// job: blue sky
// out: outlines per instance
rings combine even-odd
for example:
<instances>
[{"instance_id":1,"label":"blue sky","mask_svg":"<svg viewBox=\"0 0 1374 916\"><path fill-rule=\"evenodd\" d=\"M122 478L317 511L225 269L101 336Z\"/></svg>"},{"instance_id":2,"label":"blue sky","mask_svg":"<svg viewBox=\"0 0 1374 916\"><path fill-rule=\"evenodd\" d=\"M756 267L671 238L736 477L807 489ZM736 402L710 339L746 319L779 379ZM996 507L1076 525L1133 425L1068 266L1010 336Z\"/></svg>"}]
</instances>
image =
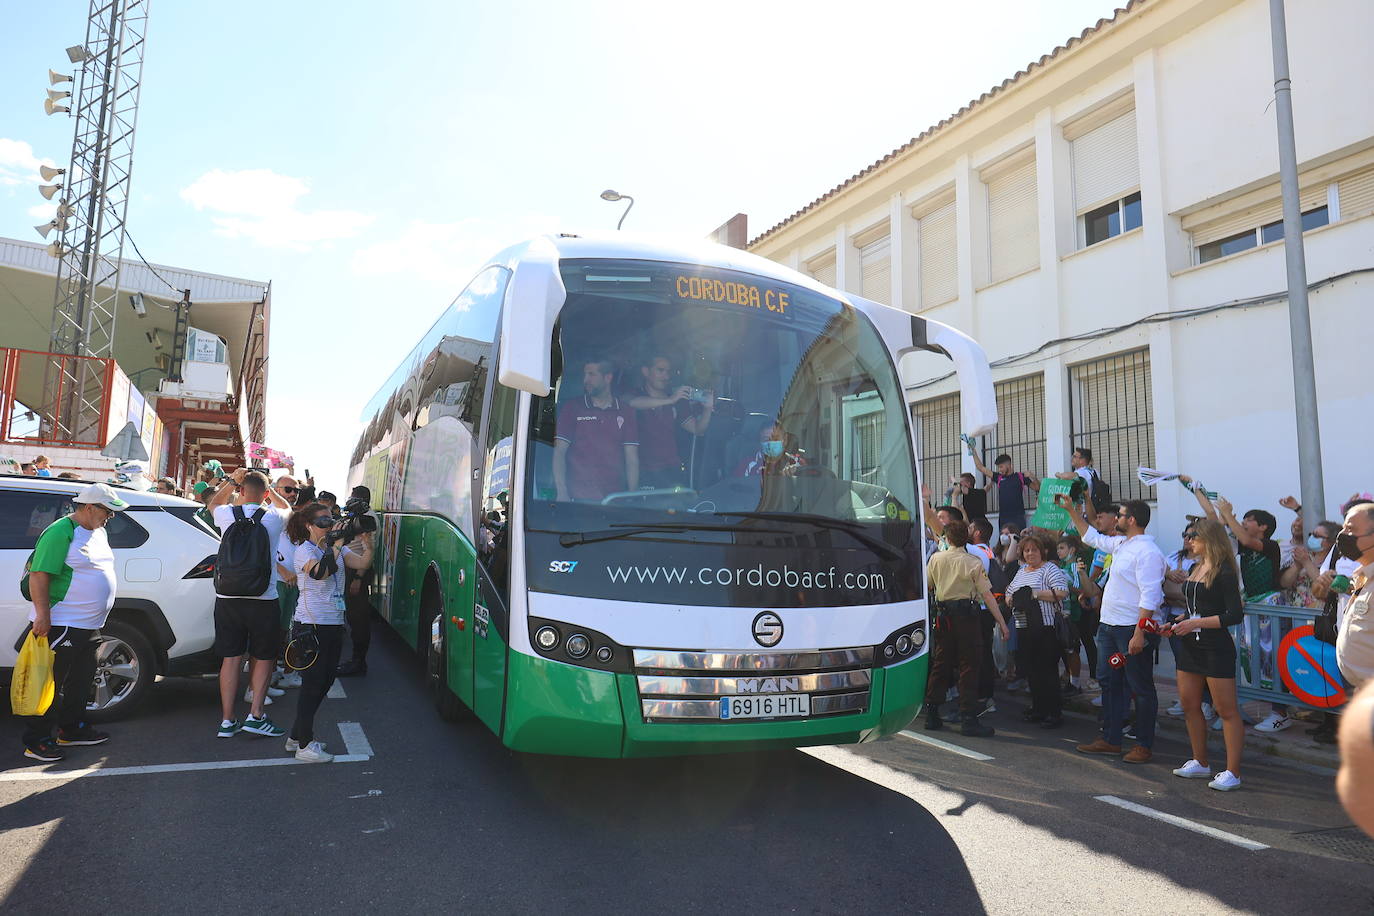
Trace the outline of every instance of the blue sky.
<instances>
[{"instance_id":1,"label":"blue sky","mask_svg":"<svg viewBox=\"0 0 1374 916\"><path fill-rule=\"evenodd\" d=\"M150 261L274 283L267 440L313 470L320 486L341 488L361 407L488 254L535 232L613 228L623 206L597 198L608 186L636 196L626 228L700 237L738 211L748 213L753 236L1112 11L1111 0L991 0L987 2L791 3L703 1L687 6L634 2L321 2L212 4L153 0L127 229ZM41 111L47 69L69 69L63 49L84 39L86 2L51 0L43 4L6 4L0 43L0 236L34 240L43 202L29 181L34 157L66 166L73 122Z\"/></svg>"}]
</instances>

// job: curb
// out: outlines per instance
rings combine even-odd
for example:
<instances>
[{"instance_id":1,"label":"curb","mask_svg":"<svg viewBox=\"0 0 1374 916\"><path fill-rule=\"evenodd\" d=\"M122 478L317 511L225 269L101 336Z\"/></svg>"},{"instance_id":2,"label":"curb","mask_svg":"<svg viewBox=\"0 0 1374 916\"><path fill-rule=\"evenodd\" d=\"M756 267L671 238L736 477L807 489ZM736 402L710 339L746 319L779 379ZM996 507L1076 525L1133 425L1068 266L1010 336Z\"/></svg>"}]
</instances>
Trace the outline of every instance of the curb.
<instances>
[{"instance_id":1,"label":"curb","mask_svg":"<svg viewBox=\"0 0 1374 916\"><path fill-rule=\"evenodd\" d=\"M1338 748L1333 745L1320 745L1303 736L1302 740L1279 738L1258 734L1247 727L1244 746L1266 756L1278 757L1309 765L1322 767L1334 770L1339 768L1340 756ZM1162 708L1156 722L1156 731L1187 740L1187 730L1183 720L1164 715ZM1091 697L1086 694L1082 697L1066 698L1063 708L1097 719L1100 708L1091 704ZM1307 728L1308 723L1299 722L1289 728Z\"/></svg>"}]
</instances>

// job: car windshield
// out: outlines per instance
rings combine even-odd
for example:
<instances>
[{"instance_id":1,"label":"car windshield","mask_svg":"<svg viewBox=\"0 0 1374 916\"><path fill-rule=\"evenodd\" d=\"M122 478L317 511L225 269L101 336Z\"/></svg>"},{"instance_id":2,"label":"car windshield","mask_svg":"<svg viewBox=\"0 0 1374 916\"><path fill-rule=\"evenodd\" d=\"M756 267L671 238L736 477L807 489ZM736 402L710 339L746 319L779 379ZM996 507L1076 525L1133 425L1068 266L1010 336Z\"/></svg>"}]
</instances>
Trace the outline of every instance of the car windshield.
<instances>
[{"instance_id":1,"label":"car windshield","mask_svg":"<svg viewBox=\"0 0 1374 916\"><path fill-rule=\"evenodd\" d=\"M526 485L527 527L534 531L601 537L623 528L676 529L684 541L728 541L732 529L851 532L847 548L883 542L903 550L910 539L917 490L903 395L891 357L868 318L834 297L763 277L690 265L641 261L563 261L562 274L568 292L553 351L554 390L532 403Z\"/></svg>"}]
</instances>

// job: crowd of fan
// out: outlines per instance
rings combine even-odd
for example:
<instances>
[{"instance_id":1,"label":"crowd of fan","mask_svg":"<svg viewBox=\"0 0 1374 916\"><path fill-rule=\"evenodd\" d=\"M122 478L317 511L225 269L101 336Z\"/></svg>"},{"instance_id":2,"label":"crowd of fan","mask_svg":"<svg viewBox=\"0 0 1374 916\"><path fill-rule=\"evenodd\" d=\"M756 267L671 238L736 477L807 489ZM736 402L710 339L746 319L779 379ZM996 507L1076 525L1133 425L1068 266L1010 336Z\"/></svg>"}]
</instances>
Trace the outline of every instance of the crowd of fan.
<instances>
[{"instance_id":1,"label":"crowd of fan","mask_svg":"<svg viewBox=\"0 0 1374 916\"><path fill-rule=\"evenodd\" d=\"M1054 501L1072 523L1060 532L1027 523L1028 494L1033 501L1043 483L1000 455L991 471L969 450L985 483L969 472L954 478L941 506L924 491L933 646L925 728L935 730L956 722L965 736L988 737L995 732L982 718L994 709L994 686L1031 696L1021 718L1048 730L1062 726L1064 700L1088 693L1100 711L1102 736L1077 750L1087 754L1121 755L1130 764L1152 760L1158 700L1154 677L1163 641L1170 645L1180 698L1164 713L1186 720L1194 758L1173 771L1184 778L1205 778L1219 791L1238 788L1246 722L1236 693L1237 671L1264 689L1283 689L1274 663L1279 642L1300 620L1259 615L1257 645L1251 646L1243 622L1246 604L1314 609L1316 637L1333 646L1346 691L1374 678L1374 634L1368 616L1374 561L1374 503L1367 494L1352 496L1341 508L1341 519L1322 520L1307 530L1298 500L1286 496L1277 503L1294 514L1283 533L1273 511L1257 507L1238 514L1232 504L1186 474L1176 478L1198 501L1198 511L1181 521L1181 548L1166 555L1149 532L1152 507L1142 500L1113 501L1086 448L1073 451L1073 468L1054 476L1076 482ZM1339 720L1335 713L1274 703L1253 729L1272 735L1308 718L1313 741L1336 744ZM1209 729L1224 734L1227 767L1215 775L1206 749ZM998 497L999 528L988 519L989 495ZM949 699L957 691L959 709L951 711ZM1136 743L1124 751L1123 738Z\"/></svg>"}]
</instances>

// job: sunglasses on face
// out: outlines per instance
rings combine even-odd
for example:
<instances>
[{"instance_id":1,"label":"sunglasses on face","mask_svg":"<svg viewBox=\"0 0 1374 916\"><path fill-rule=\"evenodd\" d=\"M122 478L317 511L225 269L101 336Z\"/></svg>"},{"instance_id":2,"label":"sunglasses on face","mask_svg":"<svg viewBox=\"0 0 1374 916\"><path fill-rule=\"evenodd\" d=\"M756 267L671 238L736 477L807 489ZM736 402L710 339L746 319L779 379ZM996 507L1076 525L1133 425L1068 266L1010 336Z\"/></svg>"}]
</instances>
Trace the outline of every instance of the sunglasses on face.
<instances>
[{"instance_id":1,"label":"sunglasses on face","mask_svg":"<svg viewBox=\"0 0 1374 916\"><path fill-rule=\"evenodd\" d=\"M299 488L291 486L284 486L280 488L283 492L290 493L295 493L299 492Z\"/></svg>"},{"instance_id":2,"label":"sunglasses on face","mask_svg":"<svg viewBox=\"0 0 1374 916\"><path fill-rule=\"evenodd\" d=\"M1187 541L1190 540L1194 540L1198 538L1198 535L1194 532L1185 532L1182 536L1183 540Z\"/></svg>"},{"instance_id":3,"label":"sunglasses on face","mask_svg":"<svg viewBox=\"0 0 1374 916\"><path fill-rule=\"evenodd\" d=\"M320 516L311 521L315 527L322 529L327 529L333 527L334 521L332 516Z\"/></svg>"}]
</instances>

